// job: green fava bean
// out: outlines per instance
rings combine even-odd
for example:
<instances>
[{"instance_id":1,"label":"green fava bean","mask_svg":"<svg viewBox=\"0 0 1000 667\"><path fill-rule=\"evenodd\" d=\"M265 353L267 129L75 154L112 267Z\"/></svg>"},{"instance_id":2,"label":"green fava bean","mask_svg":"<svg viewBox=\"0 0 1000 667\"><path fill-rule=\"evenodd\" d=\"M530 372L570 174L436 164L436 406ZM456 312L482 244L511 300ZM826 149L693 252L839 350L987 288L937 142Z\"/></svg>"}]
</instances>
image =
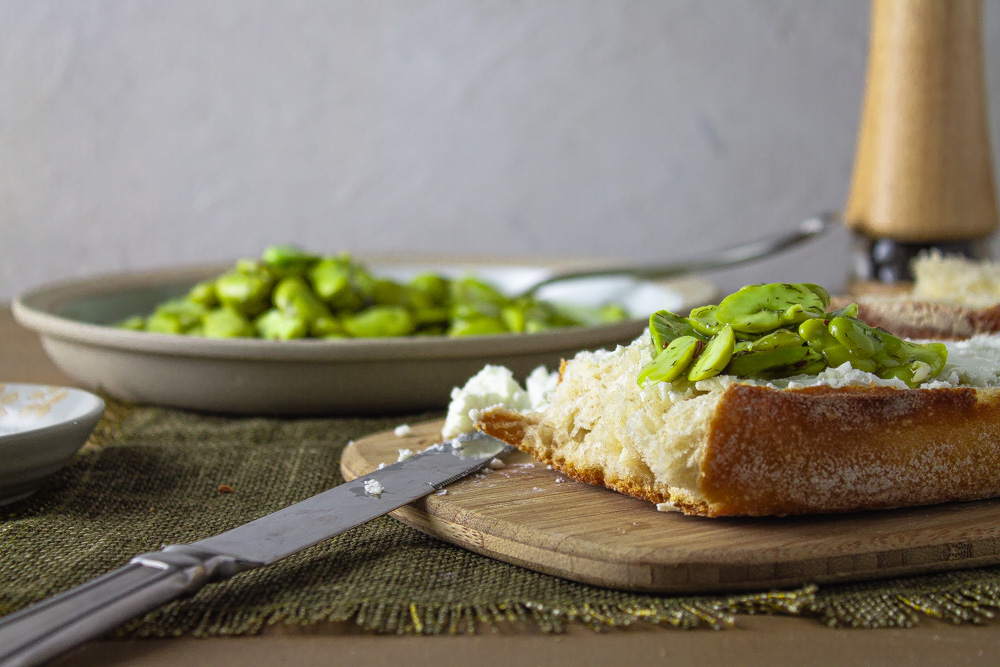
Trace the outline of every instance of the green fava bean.
<instances>
[{"instance_id":1,"label":"green fava bean","mask_svg":"<svg viewBox=\"0 0 1000 667\"><path fill-rule=\"evenodd\" d=\"M883 346L876 354L873 358L880 366L889 367L899 365L906 363L910 355L909 351L904 341L889 334L882 335Z\"/></svg>"},{"instance_id":2,"label":"green fava bean","mask_svg":"<svg viewBox=\"0 0 1000 667\"><path fill-rule=\"evenodd\" d=\"M324 258L308 270L308 278L315 292L324 302L337 311L356 311L362 308L365 303L364 297L356 287L350 266L344 260L337 258Z\"/></svg>"},{"instance_id":3,"label":"green fava bean","mask_svg":"<svg viewBox=\"0 0 1000 667\"><path fill-rule=\"evenodd\" d=\"M839 367L845 363L849 362L854 369L860 370L871 373L875 373L879 366L875 359L865 359L854 354L848 349L838 343L823 348L820 352L827 361L830 367Z\"/></svg>"},{"instance_id":4,"label":"green fava bean","mask_svg":"<svg viewBox=\"0 0 1000 667\"><path fill-rule=\"evenodd\" d=\"M688 320L666 310L662 310L651 314L649 322L649 327L654 346L658 352L663 350L674 340L682 336L699 337Z\"/></svg>"},{"instance_id":5,"label":"green fava bean","mask_svg":"<svg viewBox=\"0 0 1000 667\"><path fill-rule=\"evenodd\" d=\"M873 373L878 367L878 363L873 359L860 357L844 346L833 335L824 321L816 319L817 320L808 320L800 324L798 331L800 337L804 339L809 347L822 355L828 365L835 368L849 362L853 368Z\"/></svg>"},{"instance_id":6,"label":"green fava bean","mask_svg":"<svg viewBox=\"0 0 1000 667\"><path fill-rule=\"evenodd\" d=\"M409 285L411 288L421 294L430 304L437 305L443 305L449 300L450 285L450 281L440 276L429 273L424 273L416 276L410 280Z\"/></svg>"},{"instance_id":7,"label":"green fava bean","mask_svg":"<svg viewBox=\"0 0 1000 667\"><path fill-rule=\"evenodd\" d=\"M691 310L688 318L690 325L700 334L706 336L713 336L722 331L724 324L720 322L717 316L717 311L718 307L714 305L708 305Z\"/></svg>"},{"instance_id":8,"label":"green fava bean","mask_svg":"<svg viewBox=\"0 0 1000 667\"><path fill-rule=\"evenodd\" d=\"M289 276L280 280L274 290L272 297L273 305L281 310L300 316L308 321L314 320L321 317L329 317L331 313L325 304L310 288L307 282L299 276Z\"/></svg>"},{"instance_id":9,"label":"green fava bean","mask_svg":"<svg viewBox=\"0 0 1000 667\"><path fill-rule=\"evenodd\" d=\"M241 314L227 307L222 307L206 313L202 319L202 335L208 338L219 339L223 338L252 337L256 335L256 330L249 320Z\"/></svg>"},{"instance_id":10,"label":"green fava bean","mask_svg":"<svg viewBox=\"0 0 1000 667\"><path fill-rule=\"evenodd\" d=\"M629 313L622 305L615 303L611 303L599 307L597 313L599 322L607 324L611 324L626 321L629 317Z\"/></svg>"},{"instance_id":11,"label":"green fava bean","mask_svg":"<svg viewBox=\"0 0 1000 667\"><path fill-rule=\"evenodd\" d=\"M549 331L556 327L553 324L546 320L532 319L528 319L525 323L525 333L537 333L545 331Z\"/></svg>"},{"instance_id":12,"label":"green fava bean","mask_svg":"<svg viewBox=\"0 0 1000 667\"><path fill-rule=\"evenodd\" d=\"M757 376L767 371L771 371L795 364L805 359L810 350L804 344L796 347L778 347L757 351L749 350L740 354L734 354L726 369L730 374L742 377Z\"/></svg>"},{"instance_id":13,"label":"green fava bean","mask_svg":"<svg viewBox=\"0 0 1000 667\"><path fill-rule=\"evenodd\" d=\"M203 281L194 285L188 293L187 298L191 301L207 308L213 308L218 305L218 299L213 281Z\"/></svg>"},{"instance_id":14,"label":"green fava bean","mask_svg":"<svg viewBox=\"0 0 1000 667\"><path fill-rule=\"evenodd\" d=\"M935 342L920 344L914 343L907 341L902 341L905 347L908 351L911 359L927 363L931 369L932 377L937 376L944 368L947 362L948 354L947 348L943 343Z\"/></svg>"},{"instance_id":15,"label":"green fava bean","mask_svg":"<svg viewBox=\"0 0 1000 667\"><path fill-rule=\"evenodd\" d=\"M408 306L411 304L410 290L406 287L392 280L386 279L375 279L373 287L372 297L375 305L385 305Z\"/></svg>"},{"instance_id":16,"label":"green fava bean","mask_svg":"<svg viewBox=\"0 0 1000 667\"><path fill-rule=\"evenodd\" d=\"M808 283L801 283L801 285L808 289L819 298L822 304L822 308L825 310L829 305L831 301L831 297L829 293L826 289L819 285Z\"/></svg>"},{"instance_id":17,"label":"green fava bean","mask_svg":"<svg viewBox=\"0 0 1000 667\"><path fill-rule=\"evenodd\" d=\"M799 361L784 367L777 368L767 372L764 374L772 379L802 375L815 375L825 370L828 366L826 360L820 353L806 347L807 352L805 357Z\"/></svg>"},{"instance_id":18,"label":"green fava bean","mask_svg":"<svg viewBox=\"0 0 1000 667\"><path fill-rule=\"evenodd\" d=\"M159 305L147 321L147 330L163 333L184 333L201 324L201 319L208 310L203 306L184 297L180 297L168 300Z\"/></svg>"},{"instance_id":19,"label":"green fava bean","mask_svg":"<svg viewBox=\"0 0 1000 667\"><path fill-rule=\"evenodd\" d=\"M798 328L798 335L812 347L819 348L835 344L839 344L835 338L830 333L826 323L820 319L810 319L801 323Z\"/></svg>"},{"instance_id":20,"label":"green fava bean","mask_svg":"<svg viewBox=\"0 0 1000 667\"><path fill-rule=\"evenodd\" d=\"M413 311L413 316L417 324L422 327L429 325L446 325L449 321L449 310L444 307L429 307L418 309Z\"/></svg>"},{"instance_id":21,"label":"green fava bean","mask_svg":"<svg viewBox=\"0 0 1000 667\"><path fill-rule=\"evenodd\" d=\"M512 305L501 309L501 318L507 329L512 332L520 333L525 331L527 322L524 311L520 306Z\"/></svg>"},{"instance_id":22,"label":"green fava bean","mask_svg":"<svg viewBox=\"0 0 1000 667\"><path fill-rule=\"evenodd\" d=\"M828 368L828 364L820 353L807 347L805 356L798 361L790 364L770 367L755 373L755 377L767 380L771 380L802 375L814 375Z\"/></svg>"},{"instance_id":23,"label":"green fava bean","mask_svg":"<svg viewBox=\"0 0 1000 667\"><path fill-rule=\"evenodd\" d=\"M894 378L903 380L909 387L914 387L937 376L943 369L947 361L948 350L943 343L933 343L919 344L906 341L901 341L909 354L907 362L897 366L879 369L877 374L884 379Z\"/></svg>"},{"instance_id":24,"label":"green fava bean","mask_svg":"<svg viewBox=\"0 0 1000 667\"><path fill-rule=\"evenodd\" d=\"M141 331L145 329L145 317L138 315L123 319L114 325L119 328L136 331Z\"/></svg>"},{"instance_id":25,"label":"green fava bean","mask_svg":"<svg viewBox=\"0 0 1000 667\"><path fill-rule=\"evenodd\" d=\"M470 275L451 282L450 287L450 298L454 303L467 304L479 304L483 303L498 304L505 304L509 299L493 286Z\"/></svg>"},{"instance_id":26,"label":"green fava bean","mask_svg":"<svg viewBox=\"0 0 1000 667\"><path fill-rule=\"evenodd\" d=\"M705 344L700 338L693 336L679 336L671 341L655 358L640 371L638 382L641 387L646 380L657 382L670 382L682 376L690 365L696 354L704 348Z\"/></svg>"},{"instance_id":27,"label":"green fava bean","mask_svg":"<svg viewBox=\"0 0 1000 667\"><path fill-rule=\"evenodd\" d=\"M467 319L462 319L454 321L445 333L449 336L454 337L478 335L490 335L506 333L507 329L503 321L497 318L485 317L474 317Z\"/></svg>"},{"instance_id":28,"label":"green fava bean","mask_svg":"<svg viewBox=\"0 0 1000 667\"><path fill-rule=\"evenodd\" d=\"M693 382L703 380L719 374L729 363L733 355L735 344L735 338L732 327L727 324L717 335L711 339L692 366L688 373L688 379Z\"/></svg>"},{"instance_id":29,"label":"green fava bean","mask_svg":"<svg viewBox=\"0 0 1000 667\"><path fill-rule=\"evenodd\" d=\"M219 277L215 283L215 289L219 300L221 304L245 315L252 316L259 314L268 308L270 304L270 293L274 281L266 274L234 271Z\"/></svg>"},{"instance_id":30,"label":"green fava bean","mask_svg":"<svg viewBox=\"0 0 1000 667\"><path fill-rule=\"evenodd\" d=\"M783 326L797 324L811 318L823 317L825 306L823 298L804 285L789 283L774 283L770 284L747 286L728 296L719 304L716 314L719 321L732 326L735 331L751 333L764 333Z\"/></svg>"},{"instance_id":31,"label":"green fava bean","mask_svg":"<svg viewBox=\"0 0 1000 667\"><path fill-rule=\"evenodd\" d=\"M293 245L273 245L266 248L262 254L261 260L280 276L296 275L302 275L314 264L320 260L319 256L308 253Z\"/></svg>"},{"instance_id":32,"label":"green fava bean","mask_svg":"<svg viewBox=\"0 0 1000 667\"><path fill-rule=\"evenodd\" d=\"M273 308L260 315L254 322L257 331L262 338L274 340L290 340L307 337L309 330L309 322L302 316L294 312Z\"/></svg>"},{"instance_id":33,"label":"green fava bean","mask_svg":"<svg viewBox=\"0 0 1000 667\"><path fill-rule=\"evenodd\" d=\"M364 338L406 336L414 332L416 328L413 318L407 309L397 306L373 306L357 314L346 317L342 320L343 328L350 336Z\"/></svg>"},{"instance_id":34,"label":"green fava bean","mask_svg":"<svg viewBox=\"0 0 1000 667\"><path fill-rule=\"evenodd\" d=\"M346 332L338 319L331 315L324 315L314 319L309 322L309 335L314 337L327 338L343 338L347 336Z\"/></svg>"},{"instance_id":35,"label":"green fava bean","mask_svg":"<svg viewBox=\"0 0 1000 667\"><path fill-rule=\"evenodd\" d=\"M805 341L796 333L786 329L779 329L756 340L751 343L750 348L753 351L766 351L780 348L805 346Z\"/></svg>"},{"instance_id":36,"label":"green fava bean","mask_svg":"<svg viewBox=\"0 0 1000 667\"><path fill-rule=\"evenodd\" d=\"M882 338L873 328L856 319L844 317L837 317L829 321L829 330L836 340L855 355L861 358L869 359L875 356L883 347Z\"/></svg>"},{"instance_id":37,"label":"green fava bean","mask_svg":"<svg viewBox=\"0 0 1000 667\"><path fill-rule=\"evenodd\" d=\"M156 311L146 319L146 331L157 333L170 334L180 334L184 331L178 314L164 311Z\"/></svg>"},{"instance_id":38,"label":"green fava bean","mask_svg":"<svg viewBox=\"0 0 1000 667\"><path fill-rule=\"evenodd\" d=\"M837 317L845 317L856 318L858 317L859 309L858 304L853 303L841 308L830 312L827 316L828 320Z\"/></svg>"}]
</instances>

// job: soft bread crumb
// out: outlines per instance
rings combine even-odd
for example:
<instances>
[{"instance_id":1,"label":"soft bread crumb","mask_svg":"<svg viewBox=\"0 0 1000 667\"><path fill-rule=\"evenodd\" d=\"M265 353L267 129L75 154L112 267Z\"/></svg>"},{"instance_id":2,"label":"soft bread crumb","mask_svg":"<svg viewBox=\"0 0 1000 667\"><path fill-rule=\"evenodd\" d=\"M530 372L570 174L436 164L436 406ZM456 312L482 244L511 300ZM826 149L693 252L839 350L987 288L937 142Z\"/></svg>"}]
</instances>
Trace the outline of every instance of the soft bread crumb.
<instances>
[{"instance_id":1,"label":"soft bread crumb","mask_svg":"<svg viewBox=\"0 0 1000 667\"><path fill-rule=\"evenodd\" d=\"M613 351L583 352L563 367L563 380L550 394L550 407L542 415L538 430L550 443L558 442L559 456L581 470L599 470L608 481L622 480L656 490L662 495L690 496L697 493L697 448L703 435L706 415L710 415L721 391L693 398L688 393L665 391L660 387L640 388L636 380L638 369L652 360L652 346L647 333L627 347L619 347ZM672 480L668 486L658 480Z\"/></svg>"}]
</instances>

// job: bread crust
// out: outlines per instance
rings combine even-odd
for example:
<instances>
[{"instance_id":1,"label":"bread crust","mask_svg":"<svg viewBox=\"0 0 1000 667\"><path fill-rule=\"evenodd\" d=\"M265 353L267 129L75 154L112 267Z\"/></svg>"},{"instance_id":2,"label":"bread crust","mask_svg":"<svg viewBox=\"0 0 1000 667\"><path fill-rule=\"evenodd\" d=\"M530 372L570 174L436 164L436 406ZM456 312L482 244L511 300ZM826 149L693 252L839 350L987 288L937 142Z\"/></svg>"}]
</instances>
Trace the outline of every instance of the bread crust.
<instances>
[{"instance_id":1,"label":"bread crust","mask_svg":"<svg viewBox=\"0 0 1000 667\"><path fill-rule=\"evenodd\" d=\"M702 489L715 515L778 515L869 510L983 498L1000 495L1000 391L965 388L920 389L811 387L797 390L777 390L764 387L734 384L724 394L710 426L706 453L701 463Z\"/></svg>"},{"instance_id":2,"label":"bread crust","mask_svg":"<svg viewBox=\"0 0 1000 667\"><path fill-rule=\"evenodd\" d=\"M611 477L602 469L581 469L560 453L560 437L537 416L501 409L486 411L476 427L515 446L577 480L600 485L657 503L670 502L687 513L708 516L758 516L859 511L977 499L1000 495L1000 389L947 388L933 389L902 389L870 387L780 389L735 383L726 388L712 416L700 452L698 498L670 498L665 484Z\"/></svg>"}]
</instances>

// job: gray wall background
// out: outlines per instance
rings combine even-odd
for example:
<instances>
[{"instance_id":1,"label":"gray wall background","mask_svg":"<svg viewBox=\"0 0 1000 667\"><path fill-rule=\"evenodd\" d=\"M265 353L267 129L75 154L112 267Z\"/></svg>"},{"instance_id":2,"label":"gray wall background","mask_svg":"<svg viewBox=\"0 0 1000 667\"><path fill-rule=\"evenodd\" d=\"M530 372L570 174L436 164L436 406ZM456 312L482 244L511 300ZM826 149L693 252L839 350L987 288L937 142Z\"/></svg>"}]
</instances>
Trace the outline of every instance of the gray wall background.
<instances>
[{"instance_id":1,"label":"gray wall background","mask_svg":"<svg viewBox=\"0 0 1000 667\"><path fill-rule=\"evenodd\" d=\"M869 23L868 0L316 0L49 1L1 0L0 22L0 300L53 279L255 256L267 243L294 242L316 251L658 260L674 258L779 231L817 210L842 207L847 192L862 97ZM725 287L767 279L806 279L838 288L847 274L848 236L840 229L822 242L774 260L712 276ZM993 136L1000 127L1000 2L986 2L986 43Z\"/></svg>"}]
</instances>

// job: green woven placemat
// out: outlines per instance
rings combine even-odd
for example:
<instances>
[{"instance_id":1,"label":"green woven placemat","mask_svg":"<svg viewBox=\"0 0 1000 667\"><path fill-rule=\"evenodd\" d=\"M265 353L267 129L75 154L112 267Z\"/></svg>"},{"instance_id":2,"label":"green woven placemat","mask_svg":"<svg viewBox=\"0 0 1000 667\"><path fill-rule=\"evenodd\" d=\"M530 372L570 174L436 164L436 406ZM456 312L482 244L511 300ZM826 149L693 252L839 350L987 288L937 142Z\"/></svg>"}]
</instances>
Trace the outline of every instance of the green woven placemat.
<instances>
[{"instance_id":1,"label":"green woven placemat","mask_svg":"<svg viewBox=\"0 0 1000 667\"><path fill-rule=\"evenodd\" d=\"M244 573L128 624L117 633L121 636L228 635L252 634L273 623L306 625L324 621L352 621L378 632L469 632L485 624L521 623L556 632L572 621L603 628L643 622L679 627L728 627L743 613L778 613L810 616L833 626L906 627L928 615L956 622L983 622L1000 606L1000 567L864 584L731 596L721 595L666 597L630 593L583 585L486 558L436 540L385 516L267 568ZM149 407L130 408L110 401L108 412L89 443L72 462L31 498L0 509L0 614L5 614L125 564L133 555L158 549L165 544L189 542L220 532L342 483L338 459L349 440L435 415L361 419L234 419Z\"/></svg>"}]
</instances>

